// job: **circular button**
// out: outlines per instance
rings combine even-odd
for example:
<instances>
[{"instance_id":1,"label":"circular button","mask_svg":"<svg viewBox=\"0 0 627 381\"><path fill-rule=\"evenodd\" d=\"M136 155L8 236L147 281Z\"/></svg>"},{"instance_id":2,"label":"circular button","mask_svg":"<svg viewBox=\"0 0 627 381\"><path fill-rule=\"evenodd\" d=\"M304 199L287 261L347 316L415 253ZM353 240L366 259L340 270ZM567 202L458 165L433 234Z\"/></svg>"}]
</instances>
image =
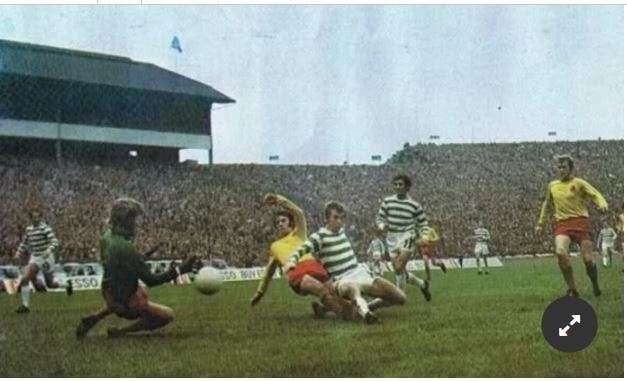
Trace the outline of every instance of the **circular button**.
<instances>
[{"instance_id":1,"label":"circular button","mask_svg":"<svg viewBox=\"0 0 627 381\"><path fill-rule=\"evenodd\" d=\"M556 349L566 352L575 352L583 349L590 345L596 335L598 326L596 314L592 306L582 299L566 296L553 301L546 309L542 318L542 331L547 342Z\"/></svg>"}]
</instances>

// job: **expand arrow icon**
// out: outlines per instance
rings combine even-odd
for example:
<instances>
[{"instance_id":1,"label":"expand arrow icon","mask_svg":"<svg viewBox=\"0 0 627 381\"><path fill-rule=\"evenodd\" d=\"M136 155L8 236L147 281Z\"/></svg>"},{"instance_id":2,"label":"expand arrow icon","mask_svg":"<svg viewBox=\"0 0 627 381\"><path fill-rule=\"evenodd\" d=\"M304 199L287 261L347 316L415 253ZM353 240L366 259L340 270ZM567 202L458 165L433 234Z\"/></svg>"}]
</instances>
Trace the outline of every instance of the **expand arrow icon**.
<instances>
[{"instance_id":1,"label":"expand arrow icon","mask_svg":"<svg viewBox=\"0 0 627 381\"><path fill-rule=\"evenodd\" d=\"M571 315L572 319L569 324L563 328L558 328L559 334L559 336L563 337L568 336L567 332L568 332L571 326L573 326L578 323L581 323L581 315L576 314L578 315Z\"/></svg>"}]
</instances>

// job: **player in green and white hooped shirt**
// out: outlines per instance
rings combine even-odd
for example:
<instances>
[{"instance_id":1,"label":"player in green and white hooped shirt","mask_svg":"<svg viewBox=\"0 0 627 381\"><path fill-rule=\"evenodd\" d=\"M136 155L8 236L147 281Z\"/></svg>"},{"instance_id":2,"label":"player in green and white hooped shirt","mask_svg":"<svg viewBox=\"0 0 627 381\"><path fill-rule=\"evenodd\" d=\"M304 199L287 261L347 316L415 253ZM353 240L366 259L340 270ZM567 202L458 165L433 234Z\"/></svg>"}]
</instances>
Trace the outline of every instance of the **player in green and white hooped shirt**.
<instances>
[{"instance_id":1,"label":"player in green and white hooped shirt","mask_svg":"<svg viewBox=\"0 0 627 381\"><path fill-rule=\"evenodd\" d=\"M489 273L487 259L489 255L489 250L488 243L491 239L491 236L488 230L484 227L482 222L478 222L472 236L471 236L466 239L471 239L475 241L475 245L474 252L476 260L479 276L484 272L487 276ZM483 259L485 269L483 271L481 268L481 259Z\"/></svg>"},{"instance_id":2,"label":"player in green and white hooped shirt","mask_svg":"<svg viewBox=\"0 0 627 381\"><path fill-rule=\"evenodd\" d=\"M600 250L602 255L603 266L606 267L612 264L612 258L615 253L614 247L617 236L616 232L614 230L610 225L609 221L605 220L603 224L603 229L599 233L597 241L597 246Z\"/></svg>"},{"instance_id":3,"label":"player in green and white hooped shirt","mask_svg":"<svg viewBox=\"0 0 627 381\"><path fill-rule=\"evenodd\" d=\"M393 284L382 277L373 277L365 265L358 263L351 243L344 231L345 207L337 202L329 202L325 208L325 226L309 236L308 240L294 253L284 266L284 270L286 274L293 270L300 257L310 252L322 264L329 274L339 295L354 302L360 316L369 324L378 322L378 318L372 311L381 307L404 304L406 300L405 293ZM369 295L375 298L368 304L361 294Z\"/></svg>"},{"instance_id":4,"label":"player in green and white hooped shirt","mask_svg":"<svg viewBox=\"0 0 627 381\"><path fill-rule=\"evenodd\" d=\"M416 252L416 238L424 228L429 227L426 215L420 204L409 196L408 192L412 185L410 178L404 174L398 174L393 179L392 183L396 194L385 198L378 211L376 218L376 225L380 231L386 233L386 243L388 251L396 276L396 286L404 290L406 283L414 284L419 287L427 302L432 298L429 289L429 282L418 277L406 270L407 263Z\"/></svg>"},{"instance_id":5,"label":"player in green and white hooped shirt","mask_svg":"<svg viewBox=\"0 0 627 381\"><path fill-rule=\"evenodd\" d=\"M51 271L55 263L55 256L59 246L59 242L50 226L43 220L43 208L38 205L31 205L28 210L28 213L31 224L27 227L22 240L15 254L15 259L24 260L26 255L28 255L28 264L24 267L22 275L19 280L20 298L20 304L16 312L19 313L29 313L30 289L30 283L38 285L37 274L41 271L44 275L46 286L53 288L59 288L59 284L55 281Z\"/></svg>"}]
</instances>

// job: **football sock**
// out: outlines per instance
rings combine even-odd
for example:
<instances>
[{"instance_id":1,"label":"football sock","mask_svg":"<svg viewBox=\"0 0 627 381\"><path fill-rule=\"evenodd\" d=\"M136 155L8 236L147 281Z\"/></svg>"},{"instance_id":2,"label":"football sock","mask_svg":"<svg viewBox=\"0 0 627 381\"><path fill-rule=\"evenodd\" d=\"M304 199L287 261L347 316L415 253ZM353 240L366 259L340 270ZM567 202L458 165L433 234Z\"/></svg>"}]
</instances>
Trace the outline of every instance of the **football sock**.
<instances>
[{"instance_id":1,"label":"football sock","mask_svg":"<svg viewBox=\"0 0 627 381\"><path fill-rule=\"evenodd\" d=\"M425 283L424 280L421 279L416 276L410 272L406 272L407 279L407 283L409 283L417 286L421 288L423 288Z\"/></svg>"},{"instance_id":2,"label":"football sock","mask_svg":"<svg viewBox=\"0 0 627 381\"><path fill-rule=\"evenodd\" d=\"M574 280L573 270L571 265L566 266L568 267L564 267L560 266L561 270L562 270L563 276L570 290L576 290L575 279Z\"/></svg>"},{"instance_id":3,"label":"football sock","mask_svg":"<svg viewBox=\"0 0 627 381\"><path fill-rule=\"evenodd\" d=\"M29 283L28 283L21 286L21 291L20 293L22 306L29 307L30 291L30 287Z\"/></svg>"},{"instance_id":4,"label":"football sock","mask_svg":"<svg viewBox=\"0 0 627 381\"><path fill-rule=\"evenodd\" d=\"M357 304L360 316L363 317L370 311L369 308L368 304L363 297L359 296L358 295L355 299L356 304Z\"/></svg>"},{"instance_id":5,"label":"football sock","mask_svg":"<svg viewBox=\"0 0 627 381\"><path fill-rule=\"evenodd\" d=\"M382 307L383 301L383 299L379 298L375 298L368 303L368 306L371 311L373 311L381 307Z\"/></svg>"},{"instance_id":6,"label":"football sock","mask_svg":"<svg viewBox=\"0 0 627 381\"><path fill-rule=\"evenodd\" d=\"M406 289L405 288L406 283L407 279L406 274L404 271L402 274L396 274L396 285L402 290Z\"/></svg>"},{"instance_id":7,"label":"football sock","mask_svg":"<svg viewBox=\"0 0 627 381\"><path fill-rule=\"evenodd\" d=\"M592 283L595 288L598 288L597 269L596 264L593 262L588 262L590 263L586 263L586 271Z\"/></svg>"}]
</instances>

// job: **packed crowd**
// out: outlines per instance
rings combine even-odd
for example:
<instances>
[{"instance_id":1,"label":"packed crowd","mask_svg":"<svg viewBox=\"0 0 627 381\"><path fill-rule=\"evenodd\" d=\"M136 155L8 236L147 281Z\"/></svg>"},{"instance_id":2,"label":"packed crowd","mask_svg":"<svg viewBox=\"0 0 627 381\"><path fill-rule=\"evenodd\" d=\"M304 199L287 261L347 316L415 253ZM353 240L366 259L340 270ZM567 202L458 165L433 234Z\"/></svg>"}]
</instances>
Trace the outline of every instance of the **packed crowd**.
<instances>
[{"instance_id":1,"label":"packed crowd","mask_svg":"<svg viewBox=\"0 0 627 381\"><path fill-rule=\"evenodd\" d=\"M543 253L551 251L550 231L543 237L536 237L533 232L538 213L548 182L554 178L552 157L559 153L569 153L576 159L576 173L586 179L603 193L615 212L623 203L623 141L588 141L582 142L406 146L385 164L378 166L303 166L225 165L202 166L150 163L135 159L123 162L83 162L66 160L61 167L51 160L32 157L0 155L0 264L10 262L28 222L25 207L34 197L45 206L46 220L54 229L61 243L61 260L71 262L96 260L98 236L106 224L109 204L116 198L122 196L134 197L146 205L146 215L141 220L137 239L139 247L147 249L162 241L166 245L154 258L180 258L191 252L206 258L222 258L231 266L246 267L265 264L269 241L273 238L272 210L261 203L266 192L280 193L292 199L306 211L311 232L323 223L322 206L329 200L338 200L348 207L347 233L353 240L359 255L363 255L371 238L375 215L383 197L392 194L391 179L398 172L407 172L416 184L409 193L424 206L431 224L443 235L444 255L455 256L471 250L471 243L463 240L472 234L475 222L481 221L492 233L492 251L504 255ZM593 211L592 218L598 229L599 215Z\"/></svg>"}]
</instances>

